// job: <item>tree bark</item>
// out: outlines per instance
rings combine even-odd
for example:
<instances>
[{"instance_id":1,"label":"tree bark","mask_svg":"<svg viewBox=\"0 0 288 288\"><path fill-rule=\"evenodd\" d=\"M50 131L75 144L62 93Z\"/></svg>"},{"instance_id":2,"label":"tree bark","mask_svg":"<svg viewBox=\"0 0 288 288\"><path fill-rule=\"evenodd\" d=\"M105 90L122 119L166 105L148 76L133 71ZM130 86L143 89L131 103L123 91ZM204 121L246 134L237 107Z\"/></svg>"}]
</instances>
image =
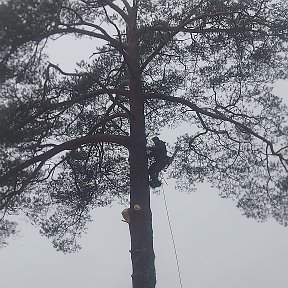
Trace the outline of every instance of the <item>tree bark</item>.
<instances>
[{"instance_id":1,"label":"tree bark","mask_svg":"<svg viewBox=\"0 0 288 288\"><path fill-rule=\"evenodd\" d=\"M130 175L130 221L129 225L131 240L132 280L133 288L154 288L156 284L155 261L155 257L153 245L152 215L150 205L150 193L148 179L148 165L146 147L145 120L144 115L144 100L142 88L139 54L139 43L137 31L135 24L135 19L130 13L131 21L128 25L128 46L127 51L129 62L130 107L131 115L129 151Z\"/></svg>"}]
</instances>

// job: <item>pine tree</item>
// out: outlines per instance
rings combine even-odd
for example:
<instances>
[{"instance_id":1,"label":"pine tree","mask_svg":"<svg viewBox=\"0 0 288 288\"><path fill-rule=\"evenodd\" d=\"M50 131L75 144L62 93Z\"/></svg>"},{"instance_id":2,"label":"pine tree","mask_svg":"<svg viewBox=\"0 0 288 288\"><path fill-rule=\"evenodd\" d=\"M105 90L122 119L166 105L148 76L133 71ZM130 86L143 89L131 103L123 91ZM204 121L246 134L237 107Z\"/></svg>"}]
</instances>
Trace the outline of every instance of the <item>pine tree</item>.
<instances>
[{"instance_id":1,"label":"pine tree","mask_svg":"<svg viewBox=\"0 0 288 288\"><path fill-rule=\"evenodd\" d=\"M280 80L287 79L288 2L284 0L194 0L132 0L81 0L5 0L0 5L0 70L1 74L0 101L0 183L1 237L15 233L15 223L8 217L24 211L31 221L41 227L41 233L52 239L56 249L66 252L76 251L79 247L76 240L85 229L92 209L110 204L115 200L129 200L129 226L131 238L132 282L134 288L153 288L156 284L153 243L152 218L150 206L149 161L147 142L165 126L176 127L185 123L188 133L179 137L173 148L177 150L170 169L170 176L176 179L181 189L194 189L196 184L205 180L219 188L221 196L235 198L246 216L261 220L273 217L281 224L288 225L287 108L280 98L273 94L273 86ZM93 38L99 46L88 62L82 61L74 71L66 71L50 61L44 50L50 41L64 35L72 35L80 41L85 37Z\"/></svg>"}]
</instances>

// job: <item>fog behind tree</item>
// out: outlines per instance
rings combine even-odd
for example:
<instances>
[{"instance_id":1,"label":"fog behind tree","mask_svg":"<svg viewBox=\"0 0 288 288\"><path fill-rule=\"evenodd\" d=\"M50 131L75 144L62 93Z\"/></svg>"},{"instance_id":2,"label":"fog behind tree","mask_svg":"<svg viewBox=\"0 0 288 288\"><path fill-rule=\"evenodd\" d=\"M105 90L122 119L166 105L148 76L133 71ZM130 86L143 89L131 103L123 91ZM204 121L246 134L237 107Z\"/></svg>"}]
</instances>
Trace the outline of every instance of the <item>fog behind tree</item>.
<instances>
[{"instance_id":1,"label":"fog behind tree","mask_svg":"<svg viewBox=\"0 0 288 288\"><path fill-rule=\"evenodd\" d=\"M114 200L130 202L131 215L130 230L133 287L155 287L155 276L150 195L147 146L163 127L177 127L184 123L189 124L187 131L174 143L167 143L171 152L178 150L169 169L171 177L175 178L181 190L192 191L197 183L207 181L219 189L221 196L235 199L246 216L262 221L272 216L281 224L287 225L287 108L279 97L273 94L273 84L278 80L287 79L287 1L148 1L51 1L5 1L0 7L0 56L1 85L0 104L1 210L3 214L1 225L4 237L16 232L15 222L9 222L9 215L24 212L32 222L40 226L41 233L52 239L53 244L59 251L70 252L78 250L77 239L85 229L92 209L111 204ZM82 55L87 61L81 61L75 71L65 71L55 63L49 62L49 57L44 52L48 42L64 35L74 35L80 41L86 37L95 39L98 47L92 55Z\"/></svg>"}]
</instances>

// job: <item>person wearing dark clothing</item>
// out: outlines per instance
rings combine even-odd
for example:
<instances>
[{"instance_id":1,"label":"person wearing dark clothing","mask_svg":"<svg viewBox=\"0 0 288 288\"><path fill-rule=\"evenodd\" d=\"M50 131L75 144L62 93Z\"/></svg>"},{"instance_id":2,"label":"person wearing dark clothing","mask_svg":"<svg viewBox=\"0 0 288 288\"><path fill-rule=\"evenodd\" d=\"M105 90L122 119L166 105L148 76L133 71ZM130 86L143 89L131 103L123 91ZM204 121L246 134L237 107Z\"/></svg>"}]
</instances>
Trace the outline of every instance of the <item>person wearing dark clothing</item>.
<instances>
[{"instance_id":1,"label":"person wearing dark clothing","mask_svg":"<svg viewBox=\"0 0 288 288\"><path fill-rule=\"evenodd\" d=\"M148 171L150 177L149 181L149 185L153 188L160 187L162 184L160 180L158 179L160 171L164 169L167 164L167 159L168 159L166 147L165 142L161 141L158 137L153 137L152 140L154 142L154 146L150 147L148 147L148 158L152 160L152 163L149 168Z\"/></svg>"}]
</instances>

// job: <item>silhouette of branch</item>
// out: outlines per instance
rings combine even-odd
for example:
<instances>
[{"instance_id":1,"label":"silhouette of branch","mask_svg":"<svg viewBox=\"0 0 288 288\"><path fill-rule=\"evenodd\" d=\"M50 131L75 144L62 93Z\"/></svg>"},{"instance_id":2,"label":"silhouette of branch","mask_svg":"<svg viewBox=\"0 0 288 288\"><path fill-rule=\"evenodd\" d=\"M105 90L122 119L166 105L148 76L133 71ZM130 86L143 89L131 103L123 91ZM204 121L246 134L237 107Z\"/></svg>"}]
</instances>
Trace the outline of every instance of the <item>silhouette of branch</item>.
<instances>
[{"instance_id":1,"label":"silhouette of branch","mask_svg":"<svg viewBox=\"0 0 288 288\"><path fill-rule=\"evenodd\" d=\"M288 171L286 166L284 162L288 162L287 161L279 151L275 151L273 143L269 140L256 132L249 127L242 123L232 118L227 117L227 116L220 112L212 112L206 109L207 108L202 108L190 101L182 98L171 96L167 96L162 94L152 93L146 93L145 95L146 99L157 99L166 101L174 103L178 103L188 107L194 111L198 114L204 115L214 119L218 119L233 124L237 127L241 129L242 131L250 134L262 141L268 145L271 151L272 155L279 157L280 160L282 164L286 171Z\"/></svg>"},{"instance_id":2,"label":"silhouette of branch","mask_svg":"<svg viewBox=\"0 0 288 288\"><path fill-rule=\"evenodd\" d=\"M102 142L114 143L123 146L128 147L128 137L124 136L104 134L98 134L94 135L88 135L73 139L55 146L55 147L41 154L31 158L25 161L13 168L6 174L0 177L0 182L1 179L9 177L11 175L16 174L20 171L30 166L39 162L43 163L49 159L63 151L68 150L76 149L82 145L87 144L92 144L90 143L96 144Z\"/></svg>"}]
</instances>

